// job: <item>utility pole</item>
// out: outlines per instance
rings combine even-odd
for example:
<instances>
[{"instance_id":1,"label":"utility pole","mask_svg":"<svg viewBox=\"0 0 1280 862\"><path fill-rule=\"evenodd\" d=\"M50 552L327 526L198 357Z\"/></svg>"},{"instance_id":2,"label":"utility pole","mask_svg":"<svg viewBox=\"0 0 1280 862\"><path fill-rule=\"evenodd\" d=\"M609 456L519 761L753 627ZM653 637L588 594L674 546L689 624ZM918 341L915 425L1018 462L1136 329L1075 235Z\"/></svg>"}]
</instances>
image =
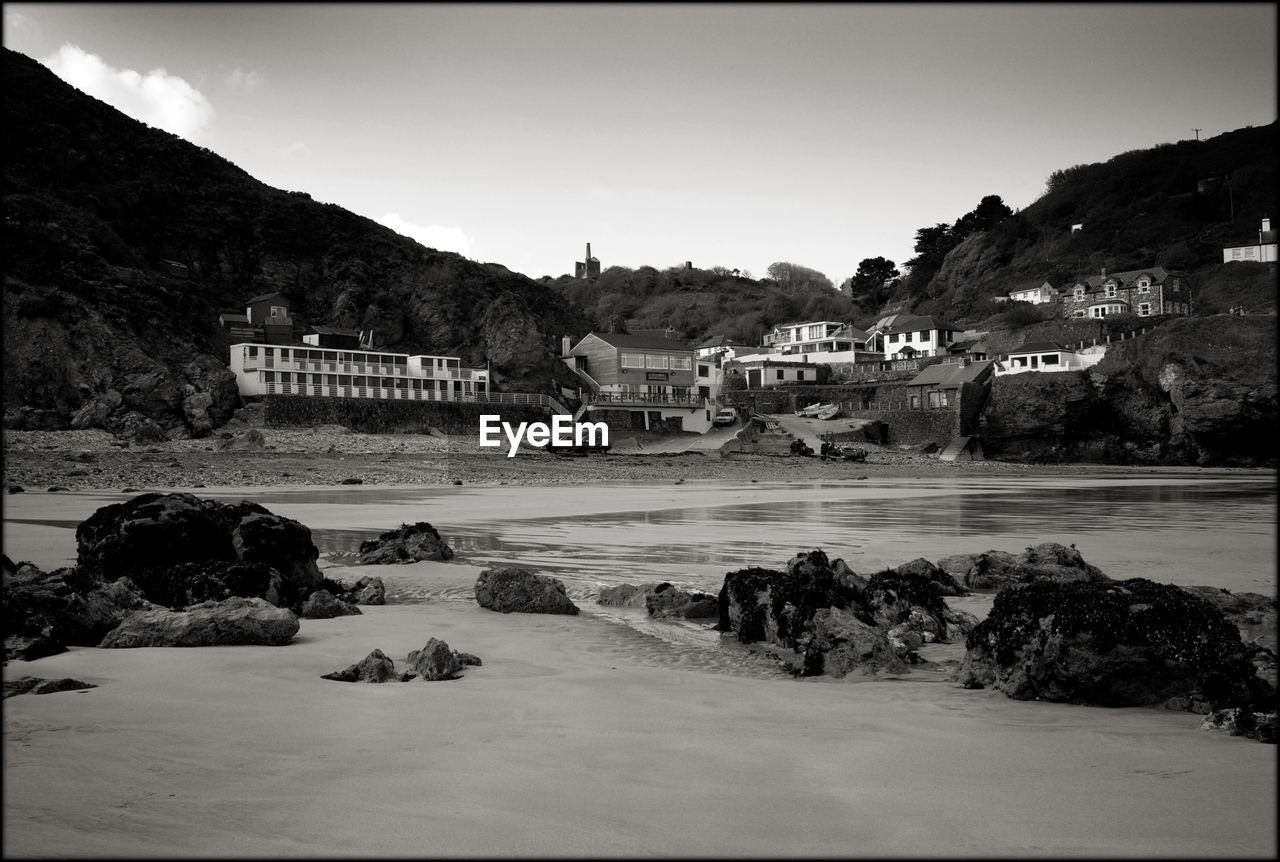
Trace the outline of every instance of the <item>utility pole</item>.
<instances>
[{"instance_id":1,"label":"utility pole","mask_svg":"<svg viewBox=\"0 0 1280 862\"><path fill-rule=\"evenodd\" d=\"M1199 139L1199 134L1200 128L1193 128L1194 133L1195 131L1196 136L1196 140L1198 143Z\"/></svg>"}]
</instances>

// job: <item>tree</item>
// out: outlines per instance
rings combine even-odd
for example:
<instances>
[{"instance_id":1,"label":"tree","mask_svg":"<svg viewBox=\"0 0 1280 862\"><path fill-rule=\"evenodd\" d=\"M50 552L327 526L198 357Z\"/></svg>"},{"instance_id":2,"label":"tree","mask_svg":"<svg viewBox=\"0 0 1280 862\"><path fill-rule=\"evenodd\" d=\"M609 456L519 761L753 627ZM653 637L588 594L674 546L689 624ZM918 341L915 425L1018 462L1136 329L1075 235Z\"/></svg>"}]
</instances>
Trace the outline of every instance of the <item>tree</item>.
<instances>
[{"instance_id":1,"label":"tree","mask_svg":"<svg viewBox=\"0 0 1280 862\"><path fill-rule=\"evenodd\" d=\"M788 262L776 262L769 265L767 269L767 277L785 288L792 289L811 287L821 287L830 290L835 290L834 285L829 278L822 273L811 268Z\"/></svg>"},{"instance_id":2,"label":"tree","mask_svg":"<svg viewBox=\"0 0 1280 862\"><path fill-rule=\"evenodd\" d=\"M848 282L848 293L854 305L860 309L876 309L882 306L896 285L890 283L899 277L900 273L894 262L883 257L862 259L855 274Z\"/></svg>"},{"instance_id":3,"label":"tree","mask_svg":"<svg viewBox=\"0 0 1280 862\"><path fill-rule=\"evenodd\" d=\"M956 240L956 244L974 232L990 230L1013 214L1012 210L1006 205L998 195L989 195L982 198L977 207L957 220L951 231Z\"/></svg>"}]
</instances>

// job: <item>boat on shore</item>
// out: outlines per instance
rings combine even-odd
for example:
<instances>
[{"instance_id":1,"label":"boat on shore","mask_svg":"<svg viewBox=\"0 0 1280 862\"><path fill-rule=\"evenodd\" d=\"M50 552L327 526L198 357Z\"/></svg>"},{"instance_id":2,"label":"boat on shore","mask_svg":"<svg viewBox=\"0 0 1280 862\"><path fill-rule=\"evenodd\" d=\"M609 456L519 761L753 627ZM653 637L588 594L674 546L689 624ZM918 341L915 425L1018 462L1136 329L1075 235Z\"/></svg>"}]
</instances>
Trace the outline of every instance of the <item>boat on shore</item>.
<instances>
[{"instance_id":1,"label":"boat on shore","mask_svg":"<svg viewBox=\"0 0 1280 862\"><path fill-rule=\"evenodd\" d=\"M827 403L808 406L794 412L797 417L811 418L828 419L834 418L839 413L840 409L839 405L834 403Z\"/></svg>"}]
</instances>

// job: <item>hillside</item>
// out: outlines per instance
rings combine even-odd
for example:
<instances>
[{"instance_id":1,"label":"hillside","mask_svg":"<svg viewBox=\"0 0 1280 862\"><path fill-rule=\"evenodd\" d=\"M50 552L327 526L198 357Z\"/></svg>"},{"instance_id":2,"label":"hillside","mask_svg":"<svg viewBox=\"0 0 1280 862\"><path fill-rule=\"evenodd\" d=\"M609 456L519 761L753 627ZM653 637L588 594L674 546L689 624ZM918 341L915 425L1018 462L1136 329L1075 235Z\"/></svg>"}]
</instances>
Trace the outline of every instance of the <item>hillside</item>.
<instances>
[{"instance_id":1,"label":"hillside","mask_svg":"<svg viewBox=\"0 0 1280 862\"><path fill-rule=\"evenodd\" d=\"M226 419L236 400L225 369L227 344L216 319L220 308L238 308L248 296L279 289L290 299L298 326L320 323L376 330L379 346L396 351L459 355L467 364L491 363L496 388L552 390L565 376L556 359L561 334L584 332L589 324L575 308L546 286L495 264L477 264L452 253L431 250L338 206L312 201L307 194L270 188L216 154L138 122L69 86L32 59L5 49L3 109L5 241L5 402L8 427L65 427L80 412L79 424L123 431L152 419L171 437L203 433ZM173 278L159 266L163 259L187 264L190 278Z\"/></svg>"},{"instance_id":2,"label":"hillside","mask_svg":"<svg viewBox=\"0 0 1280 862\"><path fill-rule=\"evenodd\" d=\"M942 255L921 253L910 278L905 279L899 297L915 299L917 313L947 313L966 322L980 320L998 310L989 301L990 295L1005 294L1018 283L1048 280L1055 284L1107 268L1114 272L1155 265L1190 274L1194 296L1207 287L1205 313L1214 313L1242 301L1254 314L1275 310L1274 292L1264 290L1275 274L1261 269L1250 273L1222 264L1222 246L1256 236L1261 218L1279 214L1275 160L1278 126L1239 129L1202 141L1184 141L1123 153L1103 163L1079 165L1054 172L1048 180L1044 196L985 230L967 233ZM923 239L937 244L938 237L922 229Z\"/></svg>"}]
</instances>

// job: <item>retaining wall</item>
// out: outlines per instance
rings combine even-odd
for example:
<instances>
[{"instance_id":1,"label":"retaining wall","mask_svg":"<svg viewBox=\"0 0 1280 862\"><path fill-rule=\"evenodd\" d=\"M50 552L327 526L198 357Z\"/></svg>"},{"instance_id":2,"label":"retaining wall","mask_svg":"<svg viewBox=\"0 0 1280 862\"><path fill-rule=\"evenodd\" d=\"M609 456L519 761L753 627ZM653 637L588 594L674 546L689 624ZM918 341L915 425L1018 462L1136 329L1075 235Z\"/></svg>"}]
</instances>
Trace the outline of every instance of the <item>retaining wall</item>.
<instances>
[{"instance_id":1,"label":"retaining wall","mask_svg":"<svg viewBox=\"0 0 1280 862\"><path fill-rule=\"evenodd\" d=\"M263 397L264 411L264 425L269 426L338 424L363 433L424 433L433 427L447 434L479 434L481 415L499 415L502 421L518 425L522 422L549 422L550 412L542 407L485 403L437 401L428 402L374 399L310 397L302 396L271 395Z\"/></svg>"}]
</instances>

